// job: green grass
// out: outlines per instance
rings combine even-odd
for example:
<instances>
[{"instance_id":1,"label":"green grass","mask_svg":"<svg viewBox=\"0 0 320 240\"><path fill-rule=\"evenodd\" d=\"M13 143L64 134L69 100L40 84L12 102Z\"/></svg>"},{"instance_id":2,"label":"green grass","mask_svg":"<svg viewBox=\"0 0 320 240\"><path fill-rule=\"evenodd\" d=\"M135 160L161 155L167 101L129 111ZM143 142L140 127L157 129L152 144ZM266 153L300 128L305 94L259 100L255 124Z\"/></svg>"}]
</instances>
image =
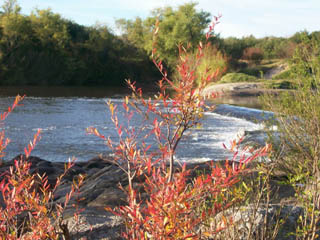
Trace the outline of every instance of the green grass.
<instances>
[{"instance_id":1,"label":"green grass","mask_svg":"<svg viewBox=\"0 0 320 240\"><path fill-rule=\"evenodd\" d=\"M238 72L241 73L242 73L252 76L254 76L258 78L264 77L263 76L268 69L265 69L261 67L247 67L249 68L242 69Z\"/></svg>"},{"instance_id":2,"label":"green grass","mask_svg":"<svg viewBox=\"0 0 320 240\"><path fill-rule=\"evenodd\" d=\"M284 63L284 61L283 60L275 59L273 60L263 60L261 63L257 64L250 64L245 68L239 69L238 72L240 73L244 73L249 75L254 76L258 78L263 78L264 74L268 71Z\"/></svg>"},{"instance_id":3,"label":"green grass","mask_svg":"<svg viewBox=\"0 0 320 240\"><path fill-rule=\"evenodd\" d=\"M250 82L262 82L264 87L270 89L297 89L298 85L295 81L291 79L291 70L285 70L273 76L272 79L267 80L263 78L264 74L271 69L281 65L285 63L284 60L280 60L276 59L277 60L263 60L260 64L256 65L250 65L246 67L239 70L235 73L226 73L217 84L224 83Z\"/></svg>"},{"instance_id":4,"label":"green grass","mask_svg":"<svg viewBox=\"0 0 320 240\"><path fill-rule=\"evenodd\" d=\"M224 75L218 83L228 83L245 82L255 82L260 80L257 77L253 76L243 73L229 73L225 75Z\"/></svg>"},{"instance_id":5,"label":"green grass","mask_svg":"<svg viewBox=\"0 0 320 240\"><path fill-rule=\"evenodd\" d=\"M279 80L268 80L264 82L264 87L270 89L296 89L298 88L298 84L293 80L281 79Z\"/></svg>"},{"instance_id":6,"label":"green grass","mask_svg":"<svg viewBox=\"0 0 320 240\"><path fill-rule=\"evenodd\" d=\"M274 75L272 78L273 80L286 79L290 79L291 77L291 73L290 69L283 71L278 74Z\"/></svg>"}]
</instances>

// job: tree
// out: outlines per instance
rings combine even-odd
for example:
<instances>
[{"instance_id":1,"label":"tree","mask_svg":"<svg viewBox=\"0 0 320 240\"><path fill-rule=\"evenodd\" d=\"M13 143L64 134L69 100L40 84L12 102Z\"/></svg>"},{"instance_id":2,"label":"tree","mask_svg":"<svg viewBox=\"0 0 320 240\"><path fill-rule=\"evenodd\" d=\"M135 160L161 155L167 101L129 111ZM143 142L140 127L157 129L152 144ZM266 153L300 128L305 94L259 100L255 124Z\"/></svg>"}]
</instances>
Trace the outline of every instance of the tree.
<instances>
[{"instance_id":1,"label":"tree","mask_svg":"<svg viewBox=\"0 0 320 240\"><path fill-rule=\"evenodd\" d=\"M227 55L231 56L232 59L239 59L242 57L243 51L246 47L241 39L239 39L235 37L230 37L223 39L222 45L221 47Z\"/></svg>"},{"instance_id":2,"label":"tree","mask_svg":"<svg viewBox=\"0 0 320 240\"><path fill-rule=\"evenodd\" d=\"M177 45L189 43L192 46L196 46L200 40L203 40L204 32L210 21L210 13L203 11L196 11L196 3L188 3L178 7L178 9L174 9L171 7L160 8L153 10L152 15L144 20L137 18L134 21L121 19L117 20L117 24L123 33L123 37L134 45L139 48L144 48L150 55L153 48L153 36L152 31L158 18L159 20L158 47L158 54L172 69L176 63L178 55Z\"/></svg>"},{"instance_id":3,"label":"tree","mask_svg":"<svg viewBox=\"0 0 320 240\"><path fill-rule=\"evenodd\" d=\"M3 13L6 15L14 13L16 14L20 12L21 9L17 2L17 0L5 0L3 5L1 6L3 10Z\"/></svg>"},{"instance_id":4,"label":"tree","mask_svg":"<svg viewBox=\"0 0 320 240\"><path fill-rule=\"evenodd\" d=\"M52 13L51 9L41 10L37 9L30 15L30 19L36 36L44 45L49 44L57 45L61 47L65 47L66 43L68 42L70 37L68 31L67 25L67 21L65 20L58 14Z\"/></svg>"},{"instance_id":5,"label":"tree","mask_svg":"<svg viewBox=\"0 0 320 240\"><path fill-rule=\"evenodd\" d=\"M120 19L116 20L116 24L123 34L123 38L127 41L131 43L135 46L142 49L144 48L146 32L146 28L143 21L140 17L137 17L133 20Z\"/></svg>"},{"instance_id":6,"label":"tree","mask_svg":"<svg viewBox=\"0 0 320 240\"><path fill-rule=\"evenodd\" d=\"M19 84L19 80L23 80L22 72L23 66L26 66L26 57L30 51L33 43L32 28L28 17L19 14L13 13L5 14L0 17L0 27L1 31L0 46L0 78L2 84L9 81L15 84Z\"/></svg>"}]
</instances>

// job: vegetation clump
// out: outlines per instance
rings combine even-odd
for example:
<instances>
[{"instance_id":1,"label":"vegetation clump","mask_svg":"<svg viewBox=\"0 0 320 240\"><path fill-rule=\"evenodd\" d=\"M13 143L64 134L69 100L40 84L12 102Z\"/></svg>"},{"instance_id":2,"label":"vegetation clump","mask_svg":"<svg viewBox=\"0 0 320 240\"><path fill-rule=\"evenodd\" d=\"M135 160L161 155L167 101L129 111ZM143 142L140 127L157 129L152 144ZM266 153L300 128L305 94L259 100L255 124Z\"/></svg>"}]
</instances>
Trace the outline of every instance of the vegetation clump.
<instances>
[{"instance_id":1,"label":"vegetation clump","mask_svg":"<svg viewBox=\"0 0 320 240\"><path fill-rule=\"evenodd\" d=\"M295 77L296 91L290 92L285 92L276 97L271 95L265 97L266 108L274 112L276 116L276 122L272 123L277 125L280 138L280 145L272 155L272 162L277 168L285 172L288 179L287 183L291 185L295 189L297 204L303 207L303 212L299 217L295 235L297 239L319 239L318 235L320 228L319 189L319 165L320 167L319 157L320 115L320 57L320 45L318 39L311 37L311 39L307 34L302 36L302 42L292 58L291 74Z\"/></svg>"},{"instance_id":2,"label":"vegetation clump","mask_svg":"<svg viewBox=\"0 0 320 240\"><path fill-rule=\"evenodd\" d=\"M227 83L244 82L254 82L258 81L258 78L254 76L249 75L244 73L228 73L224 75L218 83Z\"/></svg>"},{"instance_id":3,"label":"vegetation clump","mask_svg":"<svg viewBox=\"0 0 320 240\"><path fill-rule=\"evenodd\" d=\"M153 100L144 100L141 88L136 88L134 84L128 81L133 93L131 98L125 97L123 105L125 118L129 121L125 124L121 124L118 118L117 106L110 102L109 107L115 127L118 131L119 139L115 141L101 134L96 128L91 127L86 131L103 139L114 154L114 162L127 174L129 185L127 190L123 189L127 195L128 204L115 209L106 208L110 211L124 219L125 230L122 236L126 239L207 239L219 237L226 230L233 227L233 216L227 212L244 200L241 188L237 185L242 175L246 173L246 165L258 158L268 154L269 146L255 150L251 149L251 154L248 156L240 150L237 141L231 141L230 151L234 152L233 159L221 165L211 163L207 171L193 177L185 164L181 166L176 158L176 151L181 140L189 130L200 125L200 121L206 109L213 109L206 105L203 91L208 84L218 76L219 71L211 72L208 68L203 71L201 75L197 75L197 69L205 58L206 49L210 47L209 40L212 30L218 19L217 17L206 35L207 44L199 43L197 54L190 53L183 46L179 46L178 80L170 81L157 52L157 44L154 45L153 56L153 61L163 76L159 83L160 90ZM133 179L142 178L147 179L141 184L147 195L145 200L139 196L139 186L133 185ZM137 114L141 116L143 125L135 126L130 126L130 119ZM140 139L154 138L158 149L149 152L150 146ZM175 91L171 98L167 92L168 86ZM156 25L153 36L157 37L158 25ZM151 130L147 131L145 126L152 126ZM160 104L164 109L158 107ZM237 159L237 163L233 162Z\"/></svg>"},{"instance_id":4,"label":"vegetation clump","mask_svg":"<svg viewBox=\"0 0 320 240\"><path fill-rule=\"evenodd\" d=\"M68 227L63 220L63 213L73 195L77 192L84 179L82 175L78 175L78 180L74 181L69 192L66 193L64 202L59 204L53 204L54 195L55 191L68 171L74 164L74 159L65 164L65 168L63 172L56 180L52 187L48 182L48 177L45 173L41 175L38 173L31 174L30 170L31 164L28 159L32 151L40 139L41 129L38 130L33 139L24 150L25 155L22 155L14 160L14 164L5 172L1 172L0 179L0 190L1 194L0 201L0 238L4 240L27 239L25 240L38 239L61 239L61 237L67 240L71 239ZM2 128L5 120L8 116L19 104L24 98L18 95L13 104L7 111L0 114L0 124ZM0 133L0 155L1 161L5 154L5 149L10 142L10 139L6 138L4 129Z\"/></svg>"},{"instance_id":5,"label":"vegetation clump","mask_svg":"<svg viewBox=\"0 0 320 240\"><path fill-rule=\"evenodd\" d=\"M298 84L293 80L285 80L279 79L281 80L274 80L268 81L264 83L264 87L270 89L289 89L291 90L298 89Z\"/></svg>"}]
</instances>

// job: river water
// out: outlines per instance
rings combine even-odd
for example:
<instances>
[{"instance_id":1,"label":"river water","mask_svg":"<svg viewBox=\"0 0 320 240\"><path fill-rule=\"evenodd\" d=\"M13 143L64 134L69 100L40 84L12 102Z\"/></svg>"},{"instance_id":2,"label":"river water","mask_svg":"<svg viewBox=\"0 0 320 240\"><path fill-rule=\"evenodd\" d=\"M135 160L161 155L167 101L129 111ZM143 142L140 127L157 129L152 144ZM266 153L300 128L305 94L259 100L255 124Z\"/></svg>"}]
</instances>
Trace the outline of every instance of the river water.
<instances>
[{"instance_id":1,"label":"river water","mask_svg":"<svg viewBox=\"0 0 320 240\"><path fill-rule=\"evenodd\" d=\"M44 96L40 97L26 97L23 101L23 106L17 107L0 128L6 132L6 136L12 140L5 151L6 153L5 160L11 159L24 151L24 147L29 143L38 128L42 128L41 140L31 154L52 161L65 161L74 156L80 161L85 161L102 153L110 154L110 150L105 145L102 140L94 136L86 134L86 128L90 126L96 127L100 132L106 136L110 136L112 140L117 140L115 129L110 119L110 116L106 102L111 99L115 104L122 104L121 98L97 97L70 97L61 97ZM190 161L223 160L231 155L223 148L223 143L228 144L232 139L236 138L246 130L256 130L261 129L261 125L252 121L248 121L241 115L234 115L230 116L230 112L237 112L237 107L230 109L229 105L220 105L217 112L206 113L202 122L202 128L191 130L179 145L177 157L181 162ZM2 112L13 103L14 97L5 96L0 94L0 111ZM250 112L250 109L241 108L241 112ZM139 120L134 118L132 124L139 124Z\"/></svg>"}]
</instances>

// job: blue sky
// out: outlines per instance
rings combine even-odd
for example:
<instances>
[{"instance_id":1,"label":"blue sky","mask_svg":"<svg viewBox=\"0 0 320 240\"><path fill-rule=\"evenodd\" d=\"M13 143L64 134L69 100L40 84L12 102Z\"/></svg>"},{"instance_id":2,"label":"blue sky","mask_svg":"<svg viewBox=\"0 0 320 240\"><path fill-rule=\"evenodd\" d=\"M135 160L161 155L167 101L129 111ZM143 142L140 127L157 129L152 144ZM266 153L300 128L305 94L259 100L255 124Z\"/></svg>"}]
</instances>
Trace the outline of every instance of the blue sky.
<instances>
[{"instance_id":1,"label":"blue sky","mask_svg":"<svg viewBox=\"0 0 320 240\"><path fill-rule=\"evenodd\" d=\"M286 37L290 36L296 32L304 30L311 31L320 31L320 0L198 0L198 9L202 9L214 15L222 14L221 22L216 29L223 37L235 36L238 37L247 36L251 34L257 37L271 36L281 36ZM80 24L87 25L92 25L98 22L114 28L114 20L118 18L124 18L131 19L137 16L144 17L148 16L151 10L158 7L171 6L176 7L182 4L191 1L181 0L89 0L18 0L24 14L28 14L36 7L40 9L49 8L66 18L71 19Z\"/></svg>"}]
</instances>

